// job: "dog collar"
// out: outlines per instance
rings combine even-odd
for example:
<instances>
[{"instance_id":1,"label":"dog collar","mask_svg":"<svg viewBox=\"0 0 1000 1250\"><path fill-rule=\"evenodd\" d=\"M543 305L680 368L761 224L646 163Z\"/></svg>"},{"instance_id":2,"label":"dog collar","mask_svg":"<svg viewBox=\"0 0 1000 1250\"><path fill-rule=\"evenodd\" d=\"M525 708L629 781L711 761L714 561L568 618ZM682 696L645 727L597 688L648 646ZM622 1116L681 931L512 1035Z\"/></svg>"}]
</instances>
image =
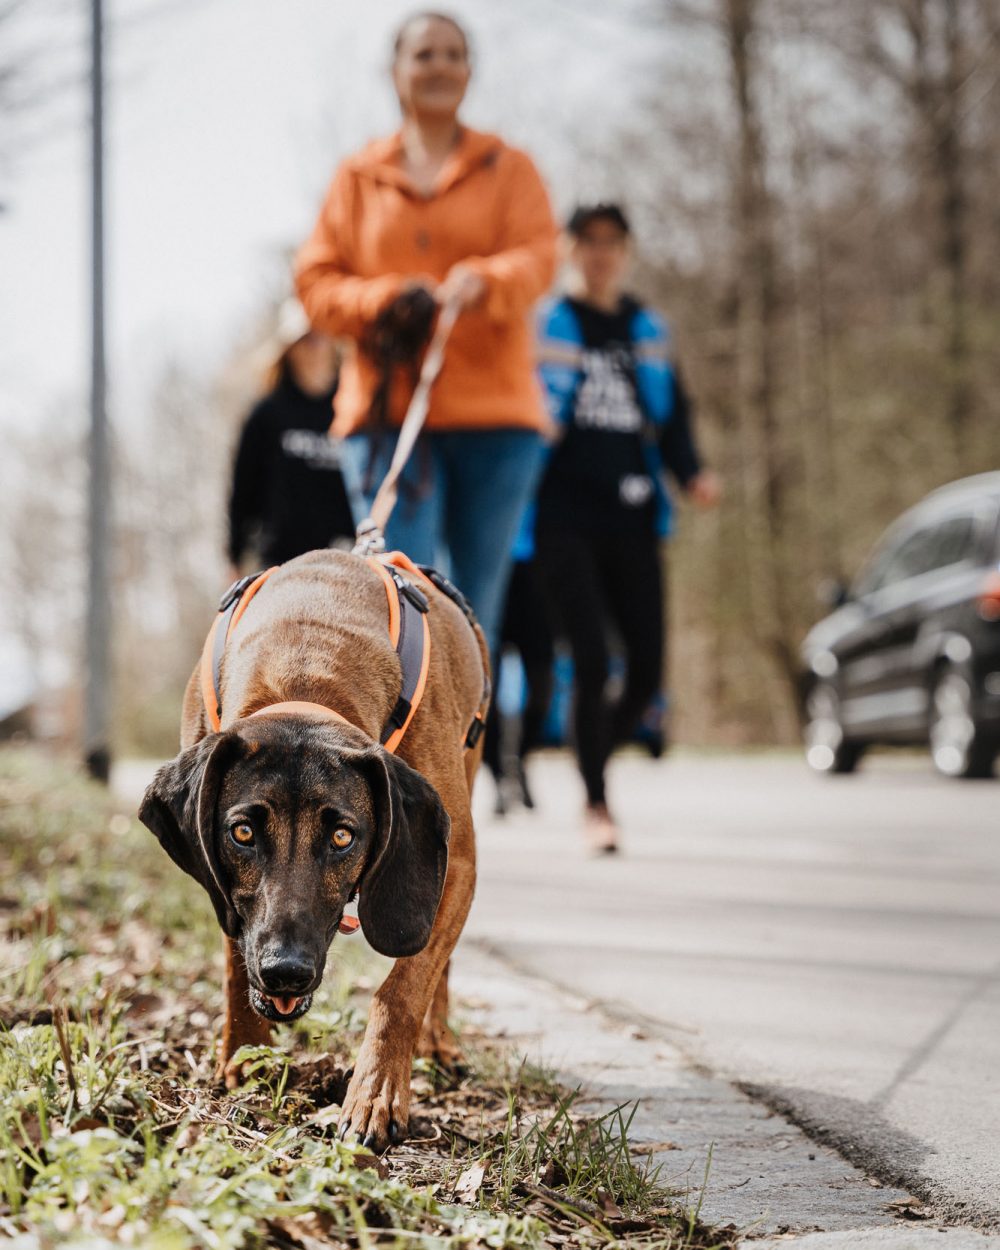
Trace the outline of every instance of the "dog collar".
<instances>
[{"instance_id":1,"label":"dog collar","mask_svg":"<svg viewBox=\"0 0 1000 1250\"><path fill-rule=\"evenodd\" d=\"M268 705L253 712L248 719L259 716L271 714L287 714L313 716L319 718L333 719L355 728L359 728L340 713L324 705L303 701L285 701L274 704Z\"/></svg>"}]
</instances>

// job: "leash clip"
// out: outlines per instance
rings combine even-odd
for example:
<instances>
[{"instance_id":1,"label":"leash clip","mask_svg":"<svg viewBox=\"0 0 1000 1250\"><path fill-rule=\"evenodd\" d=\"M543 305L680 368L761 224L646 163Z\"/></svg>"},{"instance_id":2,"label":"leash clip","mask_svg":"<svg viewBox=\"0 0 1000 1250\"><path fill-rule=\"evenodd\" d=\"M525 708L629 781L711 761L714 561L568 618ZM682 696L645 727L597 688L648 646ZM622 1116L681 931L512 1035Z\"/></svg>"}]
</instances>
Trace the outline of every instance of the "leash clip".
<instances>
[{"instance_id":1,"label":"leash clip","mask_svg":"<svg viewBox=\"0 0 1000 1250\"><path fill-rule=\"evenodd\" d=\"M381 529L376 521L371 517L367 517L357 526L355 546L352 553L366 557L382 554L386 547L385 539Z\"/></svg>"}]
</instances>

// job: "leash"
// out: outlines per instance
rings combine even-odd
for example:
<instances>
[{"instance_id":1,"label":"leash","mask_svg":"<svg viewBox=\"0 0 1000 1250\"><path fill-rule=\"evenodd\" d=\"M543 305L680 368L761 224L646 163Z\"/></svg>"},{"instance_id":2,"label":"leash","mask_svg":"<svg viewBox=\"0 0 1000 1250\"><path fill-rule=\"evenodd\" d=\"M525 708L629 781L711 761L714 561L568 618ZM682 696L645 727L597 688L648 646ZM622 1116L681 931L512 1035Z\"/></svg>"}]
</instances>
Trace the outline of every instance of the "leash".
<instances>
[{"instance_id":1,"label":"leash","mask_svg":"<svg viewBox=\"0 0 1000 1250\"><path fill-rule=\"evenodd\" d=\"M403 420L391 462L375 496L370 513L357 527L354 553L368 557L380 554L385 550L384 532L398 498L398 481L407 463L428 415L431 391L443 365L445 348L460 311L458 302L450 299L442 308L433 337L424 357L418 382Z\"/></svg>"}]
</instances>

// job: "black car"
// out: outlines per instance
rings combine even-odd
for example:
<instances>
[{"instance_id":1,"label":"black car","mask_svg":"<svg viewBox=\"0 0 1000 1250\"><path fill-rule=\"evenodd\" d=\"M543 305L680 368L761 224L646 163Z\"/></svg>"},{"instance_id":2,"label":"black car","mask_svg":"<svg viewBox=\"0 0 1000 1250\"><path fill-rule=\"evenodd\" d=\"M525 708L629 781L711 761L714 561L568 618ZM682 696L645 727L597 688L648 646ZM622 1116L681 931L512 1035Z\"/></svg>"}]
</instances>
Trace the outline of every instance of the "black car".
<instances>
[{"instance_id":1,"label":"black car","mask_svg":"<svg viewBox=\"0 0 1000 1250\"><path fill-rule=\"evenodd\" d=\"M989 777L1000 748L1000 471L959 480L933 492L889 527L850 589L837 592L837 609L813 628L802 645L806 758L817 772L851 773L870 745L928 743L937 769L952 777Z\"/></svg>"}]
</instances>

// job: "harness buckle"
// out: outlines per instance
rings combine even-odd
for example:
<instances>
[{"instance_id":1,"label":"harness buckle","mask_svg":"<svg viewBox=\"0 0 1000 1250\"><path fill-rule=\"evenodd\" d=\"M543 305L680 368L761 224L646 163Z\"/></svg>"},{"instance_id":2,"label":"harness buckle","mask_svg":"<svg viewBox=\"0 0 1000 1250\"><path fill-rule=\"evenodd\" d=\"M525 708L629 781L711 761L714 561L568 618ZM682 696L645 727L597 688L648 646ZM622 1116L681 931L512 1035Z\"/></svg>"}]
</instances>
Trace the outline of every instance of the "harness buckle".
<instances>
[{"instance_id":1,"label":"harness buckle","mask_svg":"<svg viewBox=\"0 0 1000 1250\"><path fill-rule=\"evenodd\" d=\"M475 615L467 598L452 581L442 574L433 566L420 564L416 567L441 591L456 604L471 623L475 620Z\"/></svg>"},{"instance_id":2,"label":"harness buckle","mask_svg":"<svg viewBox=\"0 0 1000 1250\"><path fill-rule=\"evenodd\" d=\"M406 597L413 606L424 615L429 611L429 601L421 589L415 584L409 581L392 565L387 565L387 570L399 594Z\"/></svg>"},{"instance_id":3,"label":"harness buckle","mask_svg":"<svg viewBox=\"0 0 1000 1250\"><path fill-rule=\"evenodd\" d=\"M223 594L219 601L218 612L224 612L236 601L260 574L254 573L243 576L232 583Z\"/></svg>"},{"instance_id":4,"label":"harness buckle","mask_svg":"<svg viewBox=\"0 0 1000 1250\"><path fill-rule=\"evenodd\" d=\"M429 603L428 599L421 589L414 584L404 579L400 579L399 587L400 593L404 595L411 603L415 608L423 614L427 613L429 609Z\"/></svg>"},{"instance_id":5,"label":"harness buckle","mask_svg":"<svg viewBox=\"0 0 1000 1250\"><path fill-rule=\"evenodd\" d=\"M477 714L470 725L465 738L465 747L470 750L474 749L485 731L485 720L481 715Z\"/></svg>"},{"instance_id":6,"label":"harness buckle","mask_svg":"<svg viewBox=\"0 0 1000 1250\"><path fill-rule=\"evenodd\" d=\"M410 713L412 705L411 701L401 694L398 698L384 726L381 738L382 745L397 731L403 727Z\"/></svg>"}]
</instances>

